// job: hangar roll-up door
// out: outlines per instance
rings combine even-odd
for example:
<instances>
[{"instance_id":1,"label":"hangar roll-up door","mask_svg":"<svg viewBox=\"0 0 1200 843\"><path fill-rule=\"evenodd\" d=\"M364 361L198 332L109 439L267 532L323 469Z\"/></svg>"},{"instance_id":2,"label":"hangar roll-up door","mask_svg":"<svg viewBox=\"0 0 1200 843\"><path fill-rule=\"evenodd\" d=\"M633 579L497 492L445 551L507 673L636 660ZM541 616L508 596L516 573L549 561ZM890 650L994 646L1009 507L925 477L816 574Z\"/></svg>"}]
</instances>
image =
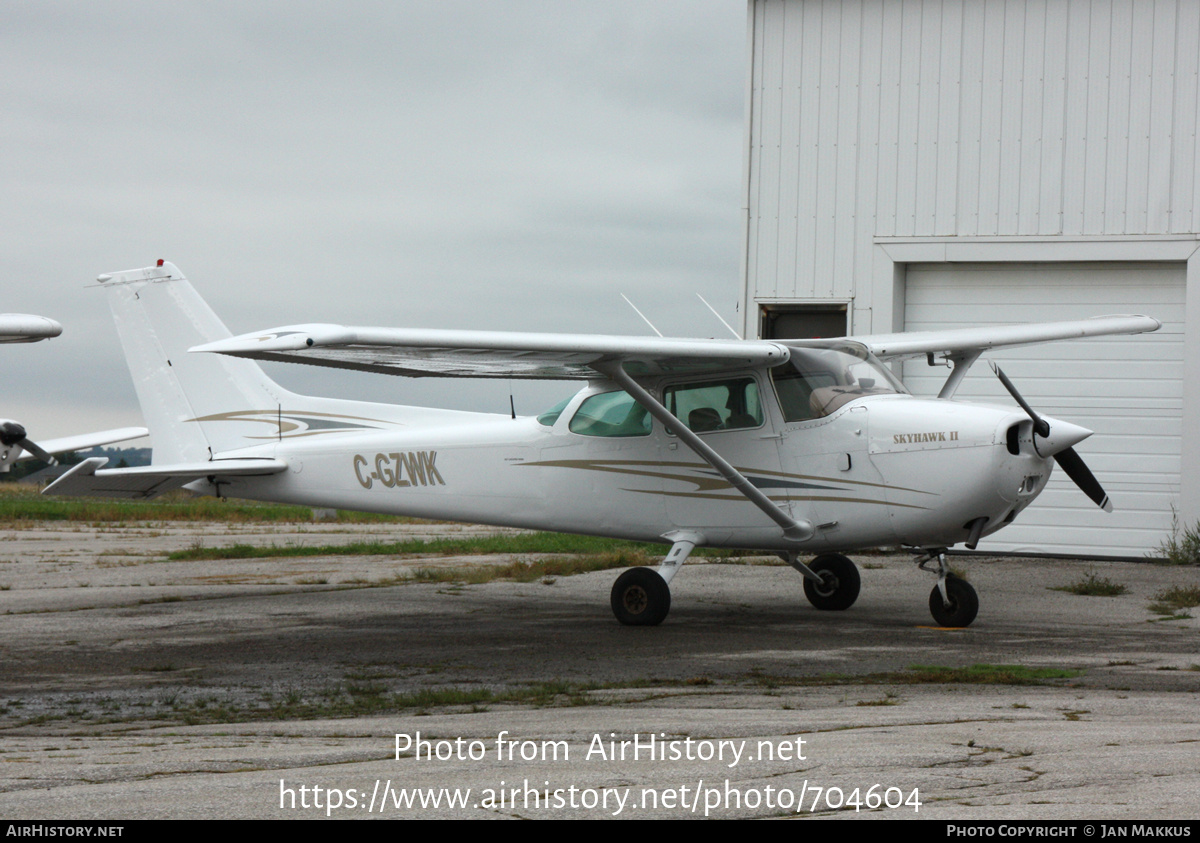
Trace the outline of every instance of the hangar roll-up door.
<instances>
[{"instance_id":1,"label":"hangar roll-up door","mask_svg":"<svg viewBox=\"0 0 1200 843\"><path fill-rule=\"evenodd\" d=\"M1183 346L1185 264L1179 263L908 264L904 308L906 332L988 325L1077 319L1106 314L1148 314L1164 323L1156 334L1073 341L991 352L976 362L955 398L1016 406L985 362L989 358L999 363L1032 406L1040 413L1088 427L1096 433L1076 447L1113 501L1114 513L1102 513L1056 468L1046 492L1010 526L980 543L979 550L1140 557L1156 549L1170 533L1172 508L1179 500L1181 465ZM936 394L949 370L919 360L904 362L903 379L914 395Z\"/></svg>"}]
</instances>

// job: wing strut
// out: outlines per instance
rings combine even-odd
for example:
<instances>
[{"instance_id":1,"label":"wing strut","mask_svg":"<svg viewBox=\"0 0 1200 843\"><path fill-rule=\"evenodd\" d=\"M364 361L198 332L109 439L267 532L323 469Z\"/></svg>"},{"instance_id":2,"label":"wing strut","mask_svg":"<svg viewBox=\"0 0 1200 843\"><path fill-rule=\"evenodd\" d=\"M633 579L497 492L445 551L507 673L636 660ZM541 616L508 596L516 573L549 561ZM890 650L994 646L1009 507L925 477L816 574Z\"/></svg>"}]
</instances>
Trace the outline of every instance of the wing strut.
<instances>
[{"instance_id":1,"label":"wing strut","mask_svg":"<svg viewBox=\"0 0 1200 843\"><path fill-rule=\"evenodd\" d=\"M970 368L981 354L981 350L972 349L965 351L955 352L946 357L953 363L953 368L937 397L947 399L952 398L958 387Z\"/></svg>"},{"instance_id":2,"label":"wing strut","mask_svg":"<svg viewBox=\"0 0 1200 843\"><path fill-rule=\"evenodd\" d=\"M815 533L812 524L806 521L797 521L785 512L668 410L626 372L619 361L596 361L591 367L617 383L654 417L667 427L695 453L709 464L750 501L780 526L788 539L799 542L812 538Z\"/></svg>"}]
</instances>

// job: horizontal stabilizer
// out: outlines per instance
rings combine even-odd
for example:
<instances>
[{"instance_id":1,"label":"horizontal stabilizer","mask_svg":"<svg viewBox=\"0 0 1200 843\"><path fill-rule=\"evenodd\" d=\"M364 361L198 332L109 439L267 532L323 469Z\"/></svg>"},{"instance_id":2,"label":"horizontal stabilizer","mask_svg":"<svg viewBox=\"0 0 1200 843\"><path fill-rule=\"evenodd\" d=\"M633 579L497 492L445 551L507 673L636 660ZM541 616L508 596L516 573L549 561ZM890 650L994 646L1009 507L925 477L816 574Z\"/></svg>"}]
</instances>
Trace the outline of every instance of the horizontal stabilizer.
<instances>
[{"instance_id":1,"label":"horizontal stabilizer","mask_svg":"<svg viewBox=\"0 0 1200 843\"><path fill-rule=\"evenodd\" d=\"M285 461L273 459L235 459L168 465L158 465L119 469L102 469L107 462L107 458L90 458L73 467L44 490L42 494L127 498L150 498L185 485L197 479L212 477L219 482L222 478L269 475L283 472L288 468Z\"/></svg>"}]
</instances>

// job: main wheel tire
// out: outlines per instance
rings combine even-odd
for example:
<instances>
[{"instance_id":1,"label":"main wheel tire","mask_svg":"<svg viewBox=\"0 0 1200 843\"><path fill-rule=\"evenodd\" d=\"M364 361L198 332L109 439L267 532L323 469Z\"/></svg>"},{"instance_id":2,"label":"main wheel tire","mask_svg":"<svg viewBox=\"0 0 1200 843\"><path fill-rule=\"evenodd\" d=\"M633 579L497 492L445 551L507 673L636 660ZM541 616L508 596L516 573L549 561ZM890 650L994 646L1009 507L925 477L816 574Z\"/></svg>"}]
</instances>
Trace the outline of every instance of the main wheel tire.
<instances>
[{"instance_id":1,"label":"main wheel tire","mask_svg":"<svg viewBox=\"0 0 1200 843\"><path fill-rule=\"evenodd\" d=\"M809 563L808 567L820 576L822 581L817 583L807 578L803 581L805 596L814 607L820 610L839 611L847 609L855 603L860 591L861 582L859 573L853 562L847 557L840 554L823 554Z\"/></svg>"},{"instance_id":2,"label":"main wheel tire","mask_svg":"<svg viewBox=\"0 0 1200 843\"><path fill-rule=\"evenodd\" d=\"M929 606L932 616L940 626L950 628L961 628L969 626L977 616L979 605L978 596L974 588L962 578L949 574L945 578L946 590L950 603L944 602L939 588L935 586L930 595Z\"/></svg>"},{"instance_id":3,"label":"main wheel tire","mask_svg":"<svg viewBox=\"0 0 1200 843\"><path fill-rule=\"evenodd\" d=\"M665 580L655 570L645 567L637 567L624 572L614 583L611 593L611 608L617 619L624 625L639 626L653 626L661 624L669 612L671 600L669 587Z\"/></svg>"}]
</instances>

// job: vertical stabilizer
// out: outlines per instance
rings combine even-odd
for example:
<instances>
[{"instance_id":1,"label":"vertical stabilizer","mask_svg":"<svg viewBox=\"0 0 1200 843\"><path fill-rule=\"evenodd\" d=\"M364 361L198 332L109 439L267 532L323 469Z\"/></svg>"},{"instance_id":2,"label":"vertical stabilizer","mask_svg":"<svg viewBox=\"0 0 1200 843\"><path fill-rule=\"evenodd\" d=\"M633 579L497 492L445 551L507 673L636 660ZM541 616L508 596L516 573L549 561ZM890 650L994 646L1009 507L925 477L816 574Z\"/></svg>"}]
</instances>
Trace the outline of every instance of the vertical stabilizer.
<instances>
[{"instance_id":1,"label":"vertical stabilizer","mask_svg":"<svg viewBox=\"0 0 1200 843\"><path fill-rule=\"evenodd\" d=\"M262 444L276 437L278 426L271 418L292 394L269 379L253 361L216 355L188 354L189 347L231 336L230 332L173 264L161 261L158 266L101 275L98 280L105 287L145 420L151 431L154 464L197 462L210 459L215 453Z\"/></svg>"}]
</instances>

